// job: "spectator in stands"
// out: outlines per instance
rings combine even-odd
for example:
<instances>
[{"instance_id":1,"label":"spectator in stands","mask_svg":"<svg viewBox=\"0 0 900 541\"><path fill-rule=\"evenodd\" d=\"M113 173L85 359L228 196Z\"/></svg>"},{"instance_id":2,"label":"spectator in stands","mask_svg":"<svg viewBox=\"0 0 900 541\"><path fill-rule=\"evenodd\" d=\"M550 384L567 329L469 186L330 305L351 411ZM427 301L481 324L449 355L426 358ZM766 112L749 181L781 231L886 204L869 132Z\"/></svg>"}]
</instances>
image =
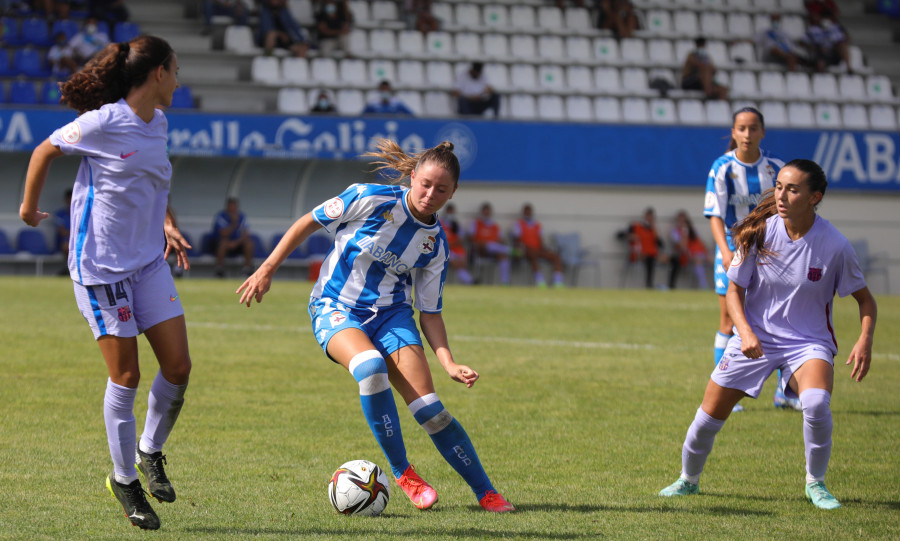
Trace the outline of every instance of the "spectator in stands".
<instances>
[{"instance_id":1,"label":"spectator in stands","mask_svg":"<svg viewBox=\"0 0 900 541\"><path fill-rule=\"evenodd\" d=\"M321 89L318 95L315 103L310 110L311 113L321 114L336 113L336 108L327 90Z\"/></svg>"},{"instance_id":2,"label":"spectator in stands","mask_svg":"<svg viewBox=\"0 0 900 541\"><path fill-rule=\"evenodd\" d=\"M825 17L826 13L830 14L831 18L836 22L840 14L838 4L833 0L805 0L804 4L808 17L810 17L814 14L818 15L820 18Z\"/></svg>"},{"instance_id":3,"label":"spectator in stands","mask_svg":"<svg viewBox=\"0 0 900 541\"><path fill-rule=\"evenodd\" d=\"M795 44L793 40L781 27L781 14L773 12L770 16L770 26L756 35L756 47L761 60L768 63L778 63L786 66L789 71L796 71L797 67L805 61L805 53Z\"/></svg>"},{"instance_id":4,"label":"spectator in stands","mask_svg":"<svg viewBox=\"0 0 900 541\"><path fill-rule=\"evenodd\" d=\"M395 96L391 83L386 80L379 82L378 91L378 98L368 103L363 110L361 114L384 114L414 116L414 112L405 104L401 100Z\"/></svg>"},{"instance_id":5,"label":"spectator in stands","mask_svg":"<svg viewBox=\"0 0 900 541\"><path fill-rule=\"evenodd\" d=\"M47 62L51 69L52 76L59 80L63 80L79 69L79 64L73 57L72 51L68 43L68 39L65 32L57 32L54 37L54 42L47 52Z\"/></svg>"},{"instance_id":6,"label":"spectator in stands","mask_svg":"<svg viewBox=\"0 0 900 541\"><path fill-rule=\"evenodd\" d=\"M439 30L441 26L441 21L433 15L431 0L404 0L404 11L408 29L415 29L426 35L430 32Z\"/></svg>"},{"instance_id":7,"label":"spectator in stands","mask_svg":"<svg viewBox=\"0 0 900 541\"><path fill-rule=\"evenodd\" d=\"M89 16L101 21L106 21L111 30L115 22L121 22L129 20L129 12L125 4L125 0L88 0L88 10Z\"/></svg>"},{"instance_id":8,"label":"spectator in stands","mask_svg":"<svg viewBox=\"0 0 900 541\"><path fill-rule=\"evenodd\" d=\"M706 39L698 36L695 40L695 49L688 54L681 73L681 88L687 90L699 90L703 91L707 99L724 100L728 98L729 88L715 81L716 67L706 49Z\"/></svg>"},{"instance_id":9,"label":"spectator in stands","mask_svg":"<svg viewBox=\"0 0 900 541\"><path fill-rule=\"evenodd\" d=\"M806 34L806 40L811 52L811 61L817 72L825 72L829 66L839 65L842 61L846 66L847 72L852 74L852 68L849 57L849 37L841 25L837 24L831 17L830 12L825 12L821 15L817 12L811 12Z\"/></svg>"},{"instance_id":10,"label":"spectator in stands","mask_svg":"<svg viewBox=\"0 0 900 541\"><path fill-rule=\"evenodd\" d=\"M512 236L517 247L528 261L534 274L535 285L542 288L547 287L547 283L540 268L540 260L549 261L553 268L553 287L564 287L562 263L558 253L548 248L543 242L542 227L540 222L534 218L534 212L531 203L526 203L522 209L522 215L513 225Z\"/></svg>"},{"instance_id":11,"label":"spectator in stands","mask_svg":"<svg viewBox=\"0 0 900 541\"><path fill-rule=\"evenodd\" d=\"M75 34L69 41L68 46L71 52L71 56L79 66L84 64L92 57L110 42L109 36L104 32L98 29L98 18L91 16L86 18L81 31Z\"/></svg>"},{"instance_id":12,"label":"spectator in stands","mask_svg":"<svg viewBox=\"0 0 900 541\"><path fill-rule=\"evenodd\" d=\"M482 257L496 259L500 275L500 282L506 285L510 284L510 258L513 254L512 248L503 241L500 226L492 219L492 205L485 201L480 208L480 213L471 223L467 235L469 243L476 254Z\"/></svg>"},{"instance_id":13,"label":"spectator in stands","mask_svg":"<svg viewBox=\"0 0 900 541\"><path fill-rule=\"evenodd\" d=\"M266 54L271 55L276 47L288 50L296 57L305 57L309 49L307 38L300 25L293 16L287 6L287 0L262 0L259 6L259 25L257 38L260 46L264 48Z\"/></svg>"},{"instance_id":14,"label":"spectator in stands","mask_svg":"<svg viewBox=\"0 0 900 541\"><path fill-rule=\"evenodd\" d=\"M346 0L326 0L319 5L315 15L318 45L320 56L330 56L334 51L339 50L346 56L350 56L349 43L349 36L353 21L353 16Z\"/></svg>"},{"instance_id":15,"label":"spectator in stands","mask_svg":"<svg viewBox=\"0 0 900 541\"><path fill-rule=\"evenodd\" d=\"M657 233L655 225L655 210L649 206L645 211L643 219L632 223L628 232L628 238L631 249L631 256L632 261L643 262L645 269L645 288L653 288L655 283L655 269L659 256L659 250L662 246L662 242Z\"/></svg>"},{"instance_id":16,"label":"spectator in stands","mask_svg":"<svg viewBox=\"0 0 900 541\"><path fill-rule=\"evenodd\" d=\"M243 273L249 276L253 270L253 264L254 244L245 215L240 211L238 198L230 197L226 201L226 208L218 213L214 221L212 234L213 250L216 256L216 265L215 272L217 277L225 277L224 262L226 257L243 255L244 261Z\"/></svg>"},{"instance_id":17,"label":"spectator in stands","mask_svg":"<svg viewBox=\"0 0 900 541\"><path fill-rule=\"evenodd\" d=\"M617 39L629 38L633 37L635 32L640 27L638 17L631 0L599 0L598 4L599 6L598 27L602 29L610 30Z\"/></svg>"},{"instance_id":18,"label":"spectator in stands","mask_svg":"<svg viewBox=\"0 0 900 541\"><path fill-rule=\"evenodd\" d=\"M499 116L500 97L491 86L483 68L483 62L473 62L470 68L459 73L452 93L457 100L457 112L461 115L481 115L488 110L492 110L495 118Z\"/></svg>"},{"instance_id":19,"label":"spectator in stands","mask_svg":"<svg viewBox=\"0 0 900 541\"><path fill-rule=\"evenodd\" d=\"M61 254L64 261L67 261L68 257L71 223L71 218L70 211L73 189L67 189L64 193L64 206L59 208L54 214L54 220L56 247ZM61 276L68 276L69 272L67 267L63 267L58 274Z\"/></svg>"},{"instance_id":20,"label":"spectator in stands","mask_svg":"<svg viewBox=\"0 0 900 541\"><path fill-rule=\"evenodd\" d=\"M202 32L206 36L212 31L212 20L213 16L230 16L234 23L243 26L248 26L248 21L249 9L243 0L203 0L205 26Z\"/></svg>"},{"instance_id":21,"label":"spectator in stands","mask_svg":"<svg viewBox=\"0 0 900 541\"><path fill-rule=\"evenodd\" d=\"M675 222L670 232L670 240L672 244L672 250L669 260L670 268L668 285L670 289L675 289L680 271L689 265L693 268L697 284L700 289L707 289L706 270L706 265L711 262L706 246L697 234L687 213L683 210L676 213Z\"/></svg>"},{"instance_id":22,"label":"spectator in stands","mask_svg":"<svg viewBox=\"0 0 900 541\"><path fill-rule=\"evenodd\" d=\"M468 256L466 248L462 238L462 230L455 213L455 207L452 203L448 203L445 207L444 216L440 219L442 227L446 235L450 253L449 266L454 269L458 280L465 285L470 285L474 283L474 279L468 269Z\"/></svg>"}]
</instances>

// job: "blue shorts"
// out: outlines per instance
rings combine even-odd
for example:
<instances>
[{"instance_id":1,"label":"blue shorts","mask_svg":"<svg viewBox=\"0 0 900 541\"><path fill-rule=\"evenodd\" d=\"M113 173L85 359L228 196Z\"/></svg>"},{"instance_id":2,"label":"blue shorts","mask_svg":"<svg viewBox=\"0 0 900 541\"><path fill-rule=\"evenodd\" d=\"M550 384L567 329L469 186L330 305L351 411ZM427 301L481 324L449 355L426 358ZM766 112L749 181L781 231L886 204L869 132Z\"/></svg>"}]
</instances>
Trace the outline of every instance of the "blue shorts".
<instances>
[{"instance_id":1,"label":"blue shorts","mask_svg":"<svg viewBox=\"0 0 900 541\"><path fill-rule=\"evenodd\" d=\"M726 294L729 282L723 263L723 256L718 246L716 248L714 267L714 278L715 290L718 295L724 295ZM726 238L729 248L733 253L735 249L731 236L727 234Z\"/></svg>"},{"instance_id":2,"label":"blue shorts","mask_svg":"<svg viewBox=\"0 0 900 541\"><path fill-rule=\"evenodd\" d=\"M184 314L168 264L161 257L160 259L133 273L121 281L111 284L92 285L86 286L74 281L74 291L77 305L83 316L89 324L96 339L102 336L113 336L125 338L136 336L152 326Z\"/></svg>"},{"instance_id":3,"label":"blue shorts","mask_svg":"<svg viewBox=\"0 0 900 541\"><path fill-rule=\"evenodd\" d=\"M785 395L791 398L796 398L796 393L787 385L794 372L810 359L822 359L834 366L833 355L830 349L818 344L779 348L769 351L764 348L764 355L756 359L747 358L741 351L741 338L736 333L729 341L723 356L711 374L711 379L720 386L743 391L753 398L757 398L766 379L777 369L781 369L781 378Z\"/></svg>"},{"instance_id":4,"label":"blue shorts","mask_svg":"<svg viewBox=\"0 0 900 541\"><path fill-rule=\"evenodd\" d=\"M406 304L385 308L359 309L349 308L331 298L312 299L308 307L315 338L328 356L327 347L332 337L340 331L349 328L359 329L366 334L381 354L386 357L405 346L415 345L422 346L422 340L413 317L414 311L412 307Z\"/></svg>"}]
</instances>

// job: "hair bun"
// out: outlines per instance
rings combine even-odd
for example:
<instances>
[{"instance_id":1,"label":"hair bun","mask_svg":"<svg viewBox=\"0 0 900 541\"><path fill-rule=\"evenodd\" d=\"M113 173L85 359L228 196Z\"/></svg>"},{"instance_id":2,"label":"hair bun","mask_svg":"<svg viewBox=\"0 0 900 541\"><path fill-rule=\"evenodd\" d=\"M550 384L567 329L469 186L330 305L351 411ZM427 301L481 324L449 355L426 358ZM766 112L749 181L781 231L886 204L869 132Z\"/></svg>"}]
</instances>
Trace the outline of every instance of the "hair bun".
<instances>
[{"instance_id":1,"label":"hair bun","mask_svg":"<svg viewBox=\"0 0 900 541\"><path fill-rule=\"evenodd\" d=\"M451 151L453 151L454 147L453 143L449 141L444 141L437 146L440 148L445 149Z\"/></svg>"},{"instance_id":2,"label":"hair bun","mask_svg":"<svg viewBox=\"0 0 900 541\"><path fill-rule=\"evenodd\" d=\"M130 46L128 42L122 42L118 44L120 54L121 53L126 53L130 52Z\"/></svg>"}]
</instances>

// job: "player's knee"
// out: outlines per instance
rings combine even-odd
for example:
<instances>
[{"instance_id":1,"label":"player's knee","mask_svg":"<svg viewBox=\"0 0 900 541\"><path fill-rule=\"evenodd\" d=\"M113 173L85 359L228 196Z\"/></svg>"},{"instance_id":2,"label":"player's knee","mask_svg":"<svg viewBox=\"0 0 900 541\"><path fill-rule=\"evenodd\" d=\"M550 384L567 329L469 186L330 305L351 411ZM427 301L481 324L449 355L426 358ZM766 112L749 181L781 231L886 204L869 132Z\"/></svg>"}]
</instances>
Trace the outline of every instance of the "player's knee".
<instances>
[{"instance_id":1,"label":"player's knee","mask_svg":"<svg viewBox=\"0 0 900 541\"><path fill-rule=\"evenodd\" d=\"M807 389L800 394L800 400L803 413L804 419L810 422L826 419L831 416L830 405L831 394L827 390L821 389Z\"/></svg>"},{"instance_id":2,"label":"player's knee","mask_svg":"<svg viewBox=\"0 0 900 541\"><path fill-rule=\"evenodd\" d=\"M368 350L360 353L353 357L350 362L348 367L355 380L359 383L360 391L360 395L371 395L376 394L390 388L387 366L385 360L377 350Z\"/></svg>"}]
</instances>

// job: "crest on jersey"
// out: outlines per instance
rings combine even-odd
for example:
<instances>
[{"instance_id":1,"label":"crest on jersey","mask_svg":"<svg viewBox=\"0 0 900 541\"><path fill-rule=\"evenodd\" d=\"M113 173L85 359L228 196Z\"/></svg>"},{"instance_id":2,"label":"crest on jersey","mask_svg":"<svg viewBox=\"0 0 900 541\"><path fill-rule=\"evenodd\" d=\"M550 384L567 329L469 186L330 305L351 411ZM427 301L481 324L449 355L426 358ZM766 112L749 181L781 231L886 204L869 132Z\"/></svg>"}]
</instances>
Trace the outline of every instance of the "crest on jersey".
<instances>
[{"instance_id":1,"label":"crest on jersey","mask_svg":"<svg viewBox=\"0 0 900 541\"><path fill-rule=\"evenodd\" d=\"M336 327L343 323L348 318L345 314L338 312L333 312L329 318L332 328Z\"/></svg>"},{"instance_id":2,"label":"crest on jersey","mask_svg":"<svg viewBox=\"0 0 900 541\"><path fill-rule=\"evenodd\" d=\"M81 141L82 137L80 126L77 121L73 121L62 128L60 132L63 140L69 144L76 144Z\"/></svg>"},{"instance_id":3,"label":"crest on jersey","mask_svg":"<svg viewBox=\"0 0 900 541\"><path fill-rule=\"evenodd\" d=\"M766 167L766 171L768 174L770 179L771 178L775 178L776 174L771 164L767 164Z\"/></svg>"},{"instance_id":4,"label":"crest on jersey","mask_svg":"<svg viewBox=\"0 0 900 541\"><path fill-rule=\"evenodd\" d=\"M809 267L807 277L810 281L815 282L821 280L822 276L822 268L817 268Z\"/></svg>"},{"instance_id":5,"label":"crest on jersey","mask_svg":"<svg viewBox=\"0 0 900 541\"><path fill-rule=\"evenodd\" d=\"M723 371L727 370L729 365L729 361L727 358L723 357L720 361L718 365L718 368Z\"/></svg>"},{"instance_id":6,"label":"crest on jersey","mask_svg":"<svg viewBox=\"0 0 900 541\"><path fill-rule=\"evenodd\" d=\"M741 264L743 259L743 250L738 249L734 254L730 267L735 267Z\"/></svg>"},{"instance_id":7,"label":"crest on jersey","mask_svg":"<svg viewBox=\"0 0 900 541\"><path fill-rule=\"evenodd\" d=\"M387 210L381 216L381 217L385 222L389 222L393 223L394 221L393 215L392 215L391 211Z\"/></svg>"},{"instance_id":8,"label":"crest on jersey","mask_svg":"<svg viewBox=\"0 0 900 541\"><path fill-rule=\"evenodd\" d=\"M343 200L339 197L335 197L323 203L323 209L326 216L331 219L336 219L340 217L343 213L344 209L344 204Z\"/></svg>"},{"instance_id":9,"label":"crest on jersey","mask_svg":"<svg viewBox=\"0 0 900 541\"><path fill-rule=\"evenodd\" d=\"M705 199L705 208L710 209L715 205L716 201L716 194L712 191L707 191Z\"/></svg>"},{"instance_id":10,"label":"crest on jersey","mask_svg":"<svg viewBox=\"0 0 900 541\"><path fill-rule=\"evenodd\" d=\"M418 247L420 253L425 254L430 254L434 252L436 242L436 238L432 235L428 235L421 240Z\"/></svg>"},{"instance_id":11,"label":"crest on jersey","mask_svg":"<svg viewBox=\"0 0 900 541\"><path fill-rule=\"evenodd\" d=\"M132 312L129 306L118 308L118 319L123 322L126 322L130 320L132 316Z\"/></svg>"}]
</instances>

